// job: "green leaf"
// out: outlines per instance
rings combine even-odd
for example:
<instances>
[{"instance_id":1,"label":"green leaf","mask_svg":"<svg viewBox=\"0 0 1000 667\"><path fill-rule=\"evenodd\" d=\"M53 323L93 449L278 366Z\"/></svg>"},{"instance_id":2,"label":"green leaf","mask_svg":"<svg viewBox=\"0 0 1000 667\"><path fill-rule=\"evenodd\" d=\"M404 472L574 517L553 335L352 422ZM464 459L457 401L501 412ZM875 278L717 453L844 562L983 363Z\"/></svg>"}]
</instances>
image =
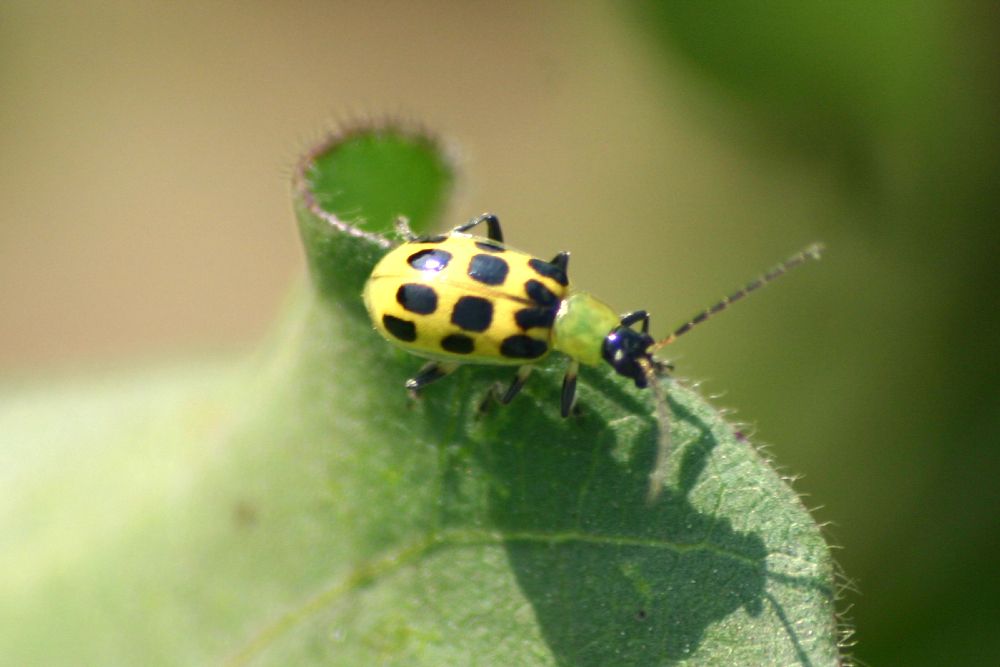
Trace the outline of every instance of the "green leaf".
<instances>
[{"instance_id":1,"label":"green leaf","mask_svg":"<svg viewBox=\"0 0 1000 667\"><path fill-rule=\"evenodd\" d=\"M339 133L305 158L296 177L294 197L312 280L298 287L276 335L250 360L74 382L56 388L8 390L0 404L4 493L0 513L0 655L10 664L508 665L837 664L832 566L826 544L799 500L743 436L692 390L676 383L671 387L677 478L652 506L646 503L646 480L654 458L656 426L651 398L598 368L582 373L579 414L565 421L557 413L563 359L545 364L511 406L479 410L489 386L511 372L470 366L428 389L418 403L407 400L401 384L422 362L390 347L371 329L359 293L399 214L419 229L431 229L450 189L452 167L434 141L411 129L387 125Z\"/></svg>"}]
</instances>

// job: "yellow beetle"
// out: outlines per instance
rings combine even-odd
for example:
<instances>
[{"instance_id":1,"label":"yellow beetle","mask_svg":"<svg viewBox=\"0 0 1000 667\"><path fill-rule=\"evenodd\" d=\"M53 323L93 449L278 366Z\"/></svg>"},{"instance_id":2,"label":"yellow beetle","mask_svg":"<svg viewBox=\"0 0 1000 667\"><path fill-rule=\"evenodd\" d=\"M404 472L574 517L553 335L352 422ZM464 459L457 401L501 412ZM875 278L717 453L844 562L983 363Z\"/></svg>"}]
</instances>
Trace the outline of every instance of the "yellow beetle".
<instances>
[{"instance_id":1,"label":"yellow beetle","mask_svg":"<svg viewBox=\"0 0 1000 667\"><path fill-rule=\"evenodd\" d=\"M405 231L406 240L378 262L364 288L364 300L374 326L389 341L407 351L431 360L413 377L404 386L414 395L428 384L449 374L463 364L519 365L514 381L497 398L506 405L515 397L529 377L533 365L555 350L570 357L562 388L561 414L568 417L573 404L579 364L596 365L605 362L640 388L651 386L657 391L661 426L659 470L668 450L669 426L657 378L668 366L654 357L655 352L718 312L800 264L820 256L821 246L812 245L686 322L658 343L649 334L649 315L643 309L620 316L606 304L587 293L572 288L567 277L569 253L563 251L547 262L505 245L499 219L486 212L444 235L419 237ZM467 233L480 224L486 224L487 237ZM653 496L660 489L654 474Z\"/></svg>"}]
</instances>

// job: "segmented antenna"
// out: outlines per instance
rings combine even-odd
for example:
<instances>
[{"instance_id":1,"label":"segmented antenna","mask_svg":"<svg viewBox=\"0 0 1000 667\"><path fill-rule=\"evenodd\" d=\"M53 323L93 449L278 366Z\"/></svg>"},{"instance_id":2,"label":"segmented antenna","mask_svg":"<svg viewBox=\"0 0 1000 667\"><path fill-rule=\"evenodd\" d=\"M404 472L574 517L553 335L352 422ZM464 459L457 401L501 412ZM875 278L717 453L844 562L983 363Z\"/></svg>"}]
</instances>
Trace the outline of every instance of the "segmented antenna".
<instances>
[{"instance_id":1,"label":"segmented antenna","mask_svg":"<svg viewBox=\"0 0 1000 667\"><path fill-rule=\"evenodd\" d=\"M810 260L816 260L820 258L824 247L820 244L813 244L774 267L764 274L753 280L737 291L721 300L711 307L702 311L677 329L665 339L656 343L649 348L650 354L671 343L694 327L721 312L734 303L772 282L792 269Z\"/></svg>"}]
</instances>

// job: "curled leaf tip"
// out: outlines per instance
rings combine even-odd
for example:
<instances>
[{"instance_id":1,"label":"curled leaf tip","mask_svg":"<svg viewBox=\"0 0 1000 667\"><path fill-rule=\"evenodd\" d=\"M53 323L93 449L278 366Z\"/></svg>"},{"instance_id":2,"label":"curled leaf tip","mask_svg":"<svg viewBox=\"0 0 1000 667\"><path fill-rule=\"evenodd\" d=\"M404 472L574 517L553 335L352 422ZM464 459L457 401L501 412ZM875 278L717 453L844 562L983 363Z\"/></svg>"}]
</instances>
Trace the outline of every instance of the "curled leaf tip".
<instances>
[{"instance_id":1,"label":"curled leaf tip","mask_svg":"<svg viewBox=\"0 0 1000 667\"><path fill-rule=\"evenodd\" d=\"M454 178L453 160L440 140L417 123L395 119L368 119L345 123L309 149L294 170L292 184L296 211L311 273L316 283L328 292L343 284L355 293L360 290L356 275L367 275L379 256L395 244L391 237L400 218L406 218L415 230L422 231L437 223L444 209Z\"/></svg>"}]
</instances>

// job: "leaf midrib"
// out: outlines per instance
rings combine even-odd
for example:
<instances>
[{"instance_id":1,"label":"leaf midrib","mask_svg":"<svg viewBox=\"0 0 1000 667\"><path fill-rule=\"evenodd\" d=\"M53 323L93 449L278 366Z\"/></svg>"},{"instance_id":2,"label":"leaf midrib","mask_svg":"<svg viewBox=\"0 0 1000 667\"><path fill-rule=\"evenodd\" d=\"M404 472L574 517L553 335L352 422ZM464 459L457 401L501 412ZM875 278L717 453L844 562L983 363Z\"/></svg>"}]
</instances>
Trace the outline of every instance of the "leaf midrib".
<instances>
[{"instance_id":1,"label":"leaf midrib","mask_svg":"<svg viewBox=\"0 0 1000 667\"><path fill-rule=\"evenodd\" d=\"M232 667L247 664L257 655L298 624L307 620L345 594L384 575L409 565L445 547L496 546L513 542L555 545L575 542L579 543L606 546L641 547L669 551L679 555L699 551L704 551L739 562L755 569L761 568L761 561L736 551L724 549L704 540L696 542L678 542L621 536L593 534L572 531L557 533L522 531L509 532L451 529L428 534L398 549L388 551L356 566L336 583L308 598L260 630L223 664ZM789 554L768 551L767 557L780 554L789 559Z\"/></svg>"}]
</instances>

